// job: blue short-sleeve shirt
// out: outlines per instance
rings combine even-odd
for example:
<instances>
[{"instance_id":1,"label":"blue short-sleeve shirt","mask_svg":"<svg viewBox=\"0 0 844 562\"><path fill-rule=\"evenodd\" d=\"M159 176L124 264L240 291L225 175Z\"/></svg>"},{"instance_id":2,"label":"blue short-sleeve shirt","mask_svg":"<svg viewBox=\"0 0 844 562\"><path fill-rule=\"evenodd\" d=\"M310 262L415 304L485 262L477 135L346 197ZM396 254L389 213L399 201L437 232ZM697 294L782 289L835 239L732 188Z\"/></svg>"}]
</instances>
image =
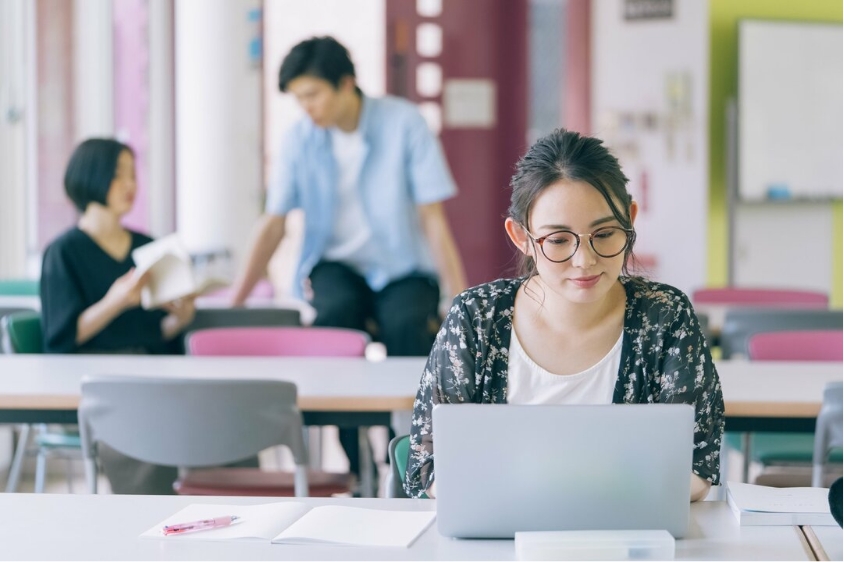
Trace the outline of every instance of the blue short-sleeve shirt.
<instances>
[{"instance_id":1,"label":"blue short-sleeve shirt","mask_svg":"<svg viewBox=\"0 0 844 562\"><path fill-rule=\"evenodd\" d=\"M442 201L456 195L456 187L439 144L414 104L396 97L369 98L364 96L358 128L364 140L364 161L356 184L378 249L379 262L364 274L372 290L380 290L391 281L415 271L434 272L435 268L417 215L417 206ZM266 208L268 214L283 215L296 208L303 209L305 216L304 242L294 285L296 295L302 297L302 282L323 255L331 235L337 201L338 174L328 129L317 127L307 116L295 124L284 140L269 187Z\"/></svg>"}]
</instances>

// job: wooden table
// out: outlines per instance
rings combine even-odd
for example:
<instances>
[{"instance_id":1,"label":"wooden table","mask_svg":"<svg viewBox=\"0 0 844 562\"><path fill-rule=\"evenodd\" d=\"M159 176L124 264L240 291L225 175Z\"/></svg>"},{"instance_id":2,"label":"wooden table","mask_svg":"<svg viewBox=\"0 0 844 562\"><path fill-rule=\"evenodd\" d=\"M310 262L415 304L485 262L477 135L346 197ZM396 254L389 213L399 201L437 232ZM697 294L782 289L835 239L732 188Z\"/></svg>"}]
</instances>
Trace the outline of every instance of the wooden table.
<instances>
[{"instance_id":1,"label":"wooden table","mask_svg":"<svg viewBox=\"0 0 844 562\"><path fill-rule=\"evenodd\" d=\"M274 545L267 542L223 542L201 541L169 542L137 538L142 533L190 503L245 504L286 501L278 498L26 494L7 494L0 496L4 505L0 515L0 559L29 560L244 560L512 560L516 558L513 540L454 540L439 536L434 522L409 548L344 547ZM812 554L798 527L740 527L724 501L709 501L692 504L689 530L686 537L676 542L676 560L813 560ZM296 499L313 506L332 504L378 509L428 511L437 509L434 500L334 499Z\"/></svg>"}]
</instances>

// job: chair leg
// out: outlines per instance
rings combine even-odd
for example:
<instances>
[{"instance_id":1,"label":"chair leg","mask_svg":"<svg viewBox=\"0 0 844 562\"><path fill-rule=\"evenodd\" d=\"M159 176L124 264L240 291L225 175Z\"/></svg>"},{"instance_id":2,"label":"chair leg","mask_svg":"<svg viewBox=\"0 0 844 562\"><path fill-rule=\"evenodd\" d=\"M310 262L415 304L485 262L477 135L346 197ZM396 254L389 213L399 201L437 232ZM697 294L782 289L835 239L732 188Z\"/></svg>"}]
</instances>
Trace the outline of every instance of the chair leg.
<instances>
[{"instance_id":1,"label":"chair leg","mask_svg":"<svg viewBox=\"0 0 844 562\"><path fill-rule=\"evenodd\" d=\"M97 494L97 486L98 476L97 471L96 458L84 458L86 479L87 481L90 494Z\"/></svg>"},{"instance_id":2,"label":"chair leg","mask_svg":"<svg viewBox=\"0 0 844 562\"><path fill-rule=\"evenodd\" d=\"M751 432L746 432L742 434L742 451L743 455L742 468L742 482L747 483L749 482L749 475L751 459Z\"/></svg>"},{"instance_id":3,"label":"chair leg","mask_svg":"<svg viewBox=\"0 0 844 562\"><path fill-rule=\"evenodd\" d=\"M42 449L38 450L36 464L35 484L34 493L43 493L44 491L46 472L46 452Z\"/></svg>"},{"instance_id":4,"label":"chair leg","mask_svg":"<svg viewBox=\"0 0 844 562\"><path fill-rule=\"evenodd\" d=\"M297 497L308 497L309 493L307 477L307 464L298 464L295 466L294 479L294 495Z\"/></svg>"},{"instance_id":5,"label":"chair leg","mask_svg":"<svg viewBox=\"0 0 844 562\"><path fill-rule=\"evenodd\" d=\"M17 491L20 478L20 474L23 460L28 446L31 434L31 425L26 424L21 426L17 445L10 470L5 491L7 493L13 493Z\"/></svg>"},{"instance_id":6,"label":"chair leg","mask_svg":"<svg viewBox=\"0 0 844 562\"><path fill-rule=\"evenodd\" d=\"M368 436L368 427L364 426L358 427L359 436L360 458L361 492L361 497L375 497L374 479L372 451Z\"/></svg>"},{"instance_id":7,"label":"chair leg","mask_svg":"<svg viewBox=\"0 0 844 562\"><path fill-rule=\"evenodd\" d=\"M68 492L72 494L73 492L73 482L74 478L73 463L73 459L69 456L66 460L66 476L68 488Z\"/></svg>"}]
</instances>

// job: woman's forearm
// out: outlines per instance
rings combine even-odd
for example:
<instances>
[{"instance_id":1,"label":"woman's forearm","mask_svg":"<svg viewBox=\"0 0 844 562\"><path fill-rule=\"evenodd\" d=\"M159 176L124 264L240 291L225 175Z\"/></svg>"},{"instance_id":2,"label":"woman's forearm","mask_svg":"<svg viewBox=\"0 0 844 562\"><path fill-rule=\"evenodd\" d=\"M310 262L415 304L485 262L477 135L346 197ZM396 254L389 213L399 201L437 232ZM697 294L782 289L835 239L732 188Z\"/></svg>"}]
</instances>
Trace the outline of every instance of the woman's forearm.
<instances>
[{"instance_id":1,"label":"woman's forearm","mask_svg":"<svg viewBox=\"0 0 844 562\"><path fill-rule=\"evenodd\" d=\"M691 480L690 501L695 502L703 499L707 496L711 486L711 482L700 477L693 473L691 476Z\"/></svg>"},{"instance_id":2,"label":"woman's forearm","mask_svg":"<svg viewBox=\"0 0 844 562\"><path fill-rule=\"evenodd\" d=\"M123 312L124 308L117 302L107 296L84 310L77 320L77 331L75 341L77 345L81 345L88 341L97 335L117 317Z\"/></svg>"}]
</instances>

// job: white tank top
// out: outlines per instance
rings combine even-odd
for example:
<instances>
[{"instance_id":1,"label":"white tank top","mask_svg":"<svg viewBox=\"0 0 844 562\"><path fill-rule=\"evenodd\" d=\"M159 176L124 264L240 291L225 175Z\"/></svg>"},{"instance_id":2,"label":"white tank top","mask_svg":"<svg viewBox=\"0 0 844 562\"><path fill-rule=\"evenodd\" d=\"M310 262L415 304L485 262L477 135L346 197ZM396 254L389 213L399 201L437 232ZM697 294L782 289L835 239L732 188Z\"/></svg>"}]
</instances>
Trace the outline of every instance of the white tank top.
<instances>
[{"instance_id":1,"label":"white tank top","mask_svg":"<svg viewBox=\"0 0 844 562\"><path fill-rule=\"evenodd\" d=\"M509 404L611 404L620 366L623 335L623 331L610 351L598 363L579 373L568 375L556 375L542 368L529 357L521 345L513 328L509 352L507 400Z\"/></svg>"}]
</instances>

